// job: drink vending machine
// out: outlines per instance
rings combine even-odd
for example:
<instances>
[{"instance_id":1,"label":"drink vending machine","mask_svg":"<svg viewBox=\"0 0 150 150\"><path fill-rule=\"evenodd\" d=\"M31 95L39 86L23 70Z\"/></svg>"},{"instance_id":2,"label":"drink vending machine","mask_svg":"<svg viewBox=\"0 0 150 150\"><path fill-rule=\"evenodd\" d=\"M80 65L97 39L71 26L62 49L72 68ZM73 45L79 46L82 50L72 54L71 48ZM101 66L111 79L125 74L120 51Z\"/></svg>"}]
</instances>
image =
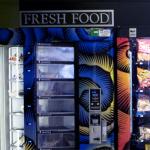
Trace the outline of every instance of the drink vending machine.
<instances>
[{"instance_id":1,"label":"drink vending machine","mask_svg":"<svg viewBox=\"0 0 150 150\"><path fill-rule=\"evenodd\" d=\"M114 30L110 28L21 28L17 29L0 29L0 65L1 69L0 76L0 132L1 150L87 150L102 150L106 149L111 150L115 150L115 128L116 124L114 120L115 116L115 89L114 64L115 58L114 45Z\"/></svg>"}]
</instances>

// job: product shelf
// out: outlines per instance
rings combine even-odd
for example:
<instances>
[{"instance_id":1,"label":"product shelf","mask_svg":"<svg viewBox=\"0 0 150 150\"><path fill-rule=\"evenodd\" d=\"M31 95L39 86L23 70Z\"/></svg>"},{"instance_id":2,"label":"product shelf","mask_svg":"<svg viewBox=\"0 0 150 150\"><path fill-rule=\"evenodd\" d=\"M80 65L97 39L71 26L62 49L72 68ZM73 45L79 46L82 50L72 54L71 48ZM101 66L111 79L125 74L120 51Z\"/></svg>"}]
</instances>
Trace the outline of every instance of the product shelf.
<instances>
[{"instance_id":1,"label":"product shelf","mask_svg":"<svg viewBox=\"0 0 150 150\"><path fill-rule=\"evenodd\" d=\"M9 91L9 112L10 126L9 124L10 131L9 129L10 135L10 150L22 150L24 149L23 145L25 140L24 137L24 97L23 99L24 92L23 67L23 47L10 47L9 50Z\"/></svg>"}]
</instances>

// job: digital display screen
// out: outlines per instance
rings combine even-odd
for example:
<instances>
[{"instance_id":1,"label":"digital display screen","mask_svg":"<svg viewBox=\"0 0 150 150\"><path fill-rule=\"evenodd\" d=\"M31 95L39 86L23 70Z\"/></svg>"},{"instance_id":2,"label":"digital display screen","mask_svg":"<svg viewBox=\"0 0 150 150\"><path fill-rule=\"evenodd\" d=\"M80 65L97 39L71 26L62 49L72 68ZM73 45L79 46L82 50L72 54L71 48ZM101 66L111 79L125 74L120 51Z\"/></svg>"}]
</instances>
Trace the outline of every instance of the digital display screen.
<instances>
[{"instance_id":1,"label":"digital display screen","mask_svg":"<svg viewBox=\"0 0 150 150\"><path fill-rule=\"evenodd\" d=\"M100 93L101 95L101 90L99 89L90 89L90 110L101 110L101 96Z\"/></svg>"}]
</instances>

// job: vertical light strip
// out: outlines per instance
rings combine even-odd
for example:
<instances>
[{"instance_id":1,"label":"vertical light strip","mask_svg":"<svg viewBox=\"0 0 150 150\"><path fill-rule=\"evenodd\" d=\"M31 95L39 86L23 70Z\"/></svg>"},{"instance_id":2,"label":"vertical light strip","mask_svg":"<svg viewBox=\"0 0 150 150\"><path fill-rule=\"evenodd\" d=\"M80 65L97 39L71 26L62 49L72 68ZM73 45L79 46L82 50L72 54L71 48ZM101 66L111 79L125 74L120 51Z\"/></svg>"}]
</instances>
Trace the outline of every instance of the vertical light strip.
<instances>
[{"instance_id":1,"label":"vertical light strip","mask_svg":"<svg viewBox=\"0 0 150 150\"><path fill-rule=\"evenodd\" d=\"M6 138L6 150L10 149L10 145L8 144L10 140L9 129L9 122L10 124L9 119L9 95L8 91L9 87L9 81L8 83L9 79L9 72L8 74L9 70L8 55L8 48L5 48L4 51L4 85L5 101L5 128L6 132L5 130Z\"/></svg>"},{"instance_id":2,"label":"vertical light strip","mask_svg":"<svg viewBox=\"0 0 150 150\"><path fill-rule=\"evenodd\" d=\"M1 110L0 115L1 131L1 148L2 150L6 150L6 142L5 127L5 108L4 104L5 98L4 94L5 96L4 91L4 47L0 47L0 69L1 67L0 76L0 112Z\"/></svg>"},{"instance_id":3,"label":"vertical light strip","mask_svg":"<svg viewBox=\"0 0 150 150\"><path fill-rule=\"evenodd\" d=\"M4 98L3 97L3 93L2 88L3 90L2 85L2 81L3 67L3 49L4 48L0 47L0 69L1 67L0 76L0 149L3 149L3 142L4 144L2 137L3 139L2 132L2 128L3 126L2 127L3 118L2 103Z\"/></svg>"},{"instance_id":4,"label":"vertical light strip","mask_svg":"<svg viewBox=\"0 0 150 150\"><path fill-rule=\"evenodd\" d=\"M0 46L0 69L1 67L0 76L0 130L1 130L0 132L1 150L8 150L9 148L9 126L8 128L9 124L9 110L6 109L9 109L8 92L8 88L7 84L8 80L7 74L8 76L7 68L8 70L8 65L7 61L8 63L7 56L7 49L4 47Z\"/></svg>"},{"instance_id":5,"label":"vertical light strip","mask_svg":"<svg viewBox=\"0 0 150 150\"><path fill-rule=\"evenodd\" d=\"M132 85L132 69L133 65L132 62L133 64L132 57L132 53L130 50L129 54L130 60L130 133L132 133L133 129L133 100L132 95L133 97L132 92L133 92Z\"/></svg>"}]
</instances>

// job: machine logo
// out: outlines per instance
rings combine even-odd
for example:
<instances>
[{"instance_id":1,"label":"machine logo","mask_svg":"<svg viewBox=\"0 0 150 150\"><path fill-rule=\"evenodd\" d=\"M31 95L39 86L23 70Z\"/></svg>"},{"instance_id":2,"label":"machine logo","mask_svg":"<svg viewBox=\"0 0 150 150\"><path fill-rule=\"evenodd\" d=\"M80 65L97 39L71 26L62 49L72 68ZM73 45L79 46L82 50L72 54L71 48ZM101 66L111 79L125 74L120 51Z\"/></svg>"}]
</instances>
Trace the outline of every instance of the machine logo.
<instances>
[{"instance_id":1,"label":"machine logo","mask_svg":"<svg viewBox=\"0 0 150 150\"><path fill-rule=\"evenodd\" d=\"M96 27L94 26L101 27L113 27L114 25L114 11L112 10L55 10L51 11L21 11L21 26L35 26L54 27L92 27L90 26Z\"/></svg>"}]
</instances>

